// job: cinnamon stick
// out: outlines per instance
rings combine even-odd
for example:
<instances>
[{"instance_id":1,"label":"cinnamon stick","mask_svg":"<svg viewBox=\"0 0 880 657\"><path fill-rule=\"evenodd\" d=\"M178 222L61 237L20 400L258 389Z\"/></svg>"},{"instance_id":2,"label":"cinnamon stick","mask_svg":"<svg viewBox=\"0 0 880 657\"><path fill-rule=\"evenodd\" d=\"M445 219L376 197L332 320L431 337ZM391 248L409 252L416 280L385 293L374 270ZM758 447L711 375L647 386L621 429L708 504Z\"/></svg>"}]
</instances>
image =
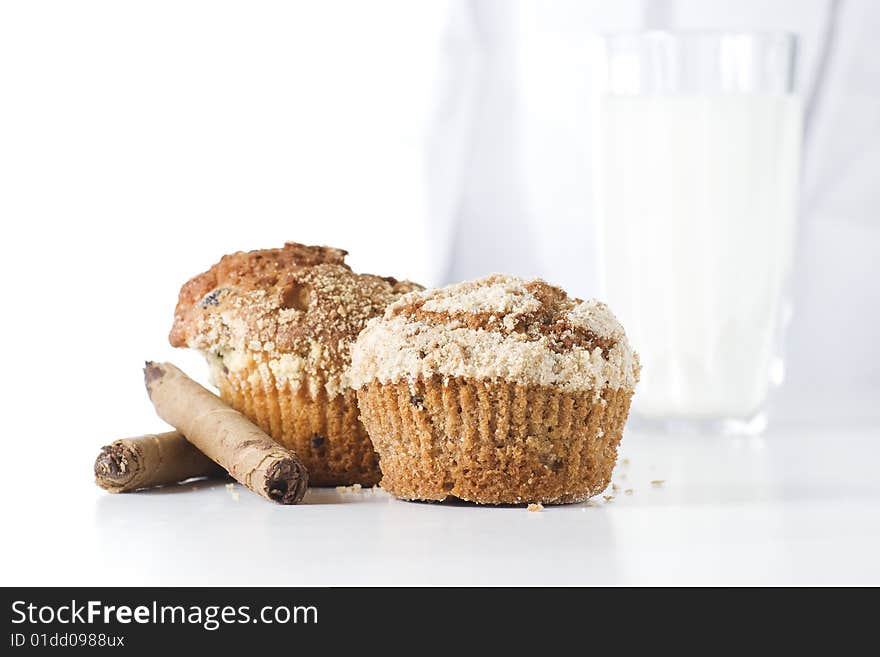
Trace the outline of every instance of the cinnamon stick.
<instances>
[{"instance_id":1,"label":"cinnamon stick","mask_svg":"<svg viewBox=\"0 0 880 657\"><path fill-rule=\"evenodd\" d=\"M94 472L97 485L112 493L128 492L151 487L174 484L187 479L198 477L217 477L225 475L224 469L204 455L176 431L157 434L151 434L117 440L103 447L94 464Z\"/></svg>"},{"instance_id":2,"label":"cinnamon stick","mask_svg":"<svg viewBox=\"0 0 880 657\"><path fill-rule=\"evenodd\" d=\"M229 472L233 478L263 497L284 504L296 504L301 500L308 486L307 470L295 453L281 446L243 415L227 405L218 397L188 377L173 364L147 362L144 371L146 388L159 416L177 429L198 449Z\"/></svg>"}]
</instances>

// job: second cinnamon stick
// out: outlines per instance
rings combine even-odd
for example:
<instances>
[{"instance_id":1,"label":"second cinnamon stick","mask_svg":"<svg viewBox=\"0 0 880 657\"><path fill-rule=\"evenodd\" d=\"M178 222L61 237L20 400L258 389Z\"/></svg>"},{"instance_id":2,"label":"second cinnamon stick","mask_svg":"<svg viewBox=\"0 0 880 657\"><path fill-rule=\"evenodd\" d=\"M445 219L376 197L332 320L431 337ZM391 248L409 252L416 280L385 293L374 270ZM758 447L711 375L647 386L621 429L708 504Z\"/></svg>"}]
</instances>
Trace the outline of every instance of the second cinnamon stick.
<instances>
[{"instance_id":1,"label":"second cinnamon stick","mask_svg":"<svg viewBox=\"0 0 880 657\"><path fill-rule=\"evenodd\" d=\"M97 485L112 493L125 492L166 485L197 477L220 477L226 474L223 468L204 455L176 431L157 434L151 434L117 440L103 447L94 464L94 472Z\"/></svg>"}]
</instances>

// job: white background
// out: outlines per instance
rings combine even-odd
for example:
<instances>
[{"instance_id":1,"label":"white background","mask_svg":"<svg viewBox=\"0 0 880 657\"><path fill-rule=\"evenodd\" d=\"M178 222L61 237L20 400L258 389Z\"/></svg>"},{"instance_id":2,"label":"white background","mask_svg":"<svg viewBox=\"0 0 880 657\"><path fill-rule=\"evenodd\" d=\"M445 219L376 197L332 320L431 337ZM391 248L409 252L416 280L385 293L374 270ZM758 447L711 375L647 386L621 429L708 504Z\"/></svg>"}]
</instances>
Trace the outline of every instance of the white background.
<instances>
[{"instance_id":1,"label":"white background","mask_svg":"<svg viewBox=\"0 0 880 657\"><path fill-rule=\"evenodd\" d=\"M880 28L878 5L867 2L619 2L611 9L596 2L107 2L8 1L0 4L0 232L2 238L4 466L2 584L103 583L400 583L877 582L878 514L878 291L877 272L880 152L880 62L873 43ZM625 440L636 491L598 508L574 506L543 511L403 504L376 493L314 492L303 507L278 509L242 492L238 503L222 485L110 498L91 484L90 468L99 446L119 437L164 429L145 398L140 369L145 359L171 359L204 381L202 359L167 346L178 286L228 252L298 241L347 247L354 269L438 284L498 270L546 277L583 296L595 293L592 263L582 45L592 30L655 25L796 29L804 44L799 90L810 103L789 381L775 401L776 422L764 438L740 441L631 434ZM836 550L848 555L831 565L823 556ZM821 50L832 32L832 45L823 68ZM667 478L659 490L646 482Z\"/></svg>"}]
</instances>

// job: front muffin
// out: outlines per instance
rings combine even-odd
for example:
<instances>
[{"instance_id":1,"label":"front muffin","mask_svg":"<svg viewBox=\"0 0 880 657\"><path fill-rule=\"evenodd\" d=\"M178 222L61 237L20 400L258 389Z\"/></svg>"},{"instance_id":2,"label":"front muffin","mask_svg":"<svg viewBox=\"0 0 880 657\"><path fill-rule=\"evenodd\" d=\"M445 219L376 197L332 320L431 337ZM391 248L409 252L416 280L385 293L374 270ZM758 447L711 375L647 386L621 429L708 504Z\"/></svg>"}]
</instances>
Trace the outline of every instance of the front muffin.
<instances>
[{"instance_id":1,"label":"front muffin","mask_svg":"<svg viewBox=\"0 0 880 657\"><path fill-rule=\"evenodd\" d=\"M475 281L409 294L387 307L383 317L370 320L353 348L350 383L356 389L362 417L380 457L383 488L403 499L442 500L449 496L479 503L560 503L580 501L605 489L610 479L639 371L638 357L627 341L623 328L603 303L569 298L564 291L541 281L494 275Z\"/></svg>"},{"instance_id":2,"label":"front muffin","mask_svg":"<svg viewBox=\"0 0 880 657\"><path fill-rule=\"evenodd\" d=\"M283 248L227 254L214 267L187 282L181 290L169 339L173 346L194 348L206 353L213 381L223 400L252 419L281 444L296 451L306 465L312 485L373 485L379 480L378 462L365 429L359 420L356 396L344 380L350 361L350 346L368 319L381 314L387 305L419 285L353 272L344 262L345 250L288 243Z\"/></svg>"}]
</instances>

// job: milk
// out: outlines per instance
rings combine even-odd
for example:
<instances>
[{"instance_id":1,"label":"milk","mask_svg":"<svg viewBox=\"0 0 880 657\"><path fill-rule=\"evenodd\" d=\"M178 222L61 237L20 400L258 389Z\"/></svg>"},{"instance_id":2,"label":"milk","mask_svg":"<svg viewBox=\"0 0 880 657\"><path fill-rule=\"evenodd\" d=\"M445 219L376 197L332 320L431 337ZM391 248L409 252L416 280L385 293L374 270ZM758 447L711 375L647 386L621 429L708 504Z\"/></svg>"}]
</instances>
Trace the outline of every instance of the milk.
<instances>
[{"instance_id":1,"label":"milk","mask_svg":"<svg viewBox=\"0 0 880 657\"><path fill-rule=\"evenodd\" d=\"M621 320L641 358L643 375L632 404L636 413L654 418L745 419L754 415L765 401L778 352L778 333L787 277L792 260L800 156L801 110L799 99L789 95L721 95L713 96L610 96L602 101L601 143L596 164L600 259L605 298Z\"/></svg>"}]
</instances>

